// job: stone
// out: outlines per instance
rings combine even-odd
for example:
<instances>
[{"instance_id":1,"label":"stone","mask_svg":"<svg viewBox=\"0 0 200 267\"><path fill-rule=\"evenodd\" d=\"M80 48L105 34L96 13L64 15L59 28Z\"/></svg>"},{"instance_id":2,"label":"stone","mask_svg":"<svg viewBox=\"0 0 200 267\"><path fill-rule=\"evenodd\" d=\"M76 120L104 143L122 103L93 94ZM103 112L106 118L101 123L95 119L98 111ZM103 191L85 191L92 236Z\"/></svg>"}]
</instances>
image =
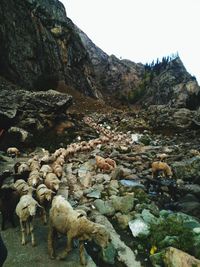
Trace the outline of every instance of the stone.
<instances>
[{"instance_id":1,"label":"stone","mask_svg":"<svg viewBox=\"0 0 200 267\"><path fill-rule=\"evenodd\" d=\"M128 227L129 224L129 220L130 221L133 219L134 215L134 213L132 212L128 214L122 214L119 212L118 211L115 215L115 219L117 220L117 225L120 227L118 228L125 229Z\"/></svg>"},{"instance_id":2,"label":"stone","mask_svg":"<svg viewBox=\"0 0 200 267\"><path fill-rule=\"evenodd\" d=\"M114 207L115 211L119 211L123 213L123 214L127 214L128 213L133 209L134 205L134 199L133 195L127 195L122 197L116 196L111 196L110 199L111 202L113 207Z\"/></svg>"},{"instance_id":3,"label":"stone","mask_svg":"<svg viewBox=\"0 0 200 267\"><path fill-rule=\"evenodd\" d=\"M187 253L184 252L175 248L171 247L170 247L165 250L165 254L163 257L163 261L165 266L178 267L189 267L200 266L200 260L199 260L192 256Z\"/></svg>"},{"instance_id":4,"label":"stone","mask_svg":"<svg viewBox=\"0 0 200 267\"><path fill-rule=\"evenodd\" d=\"M95 211L92 215L92 217L95 221L97 223L103 224L108 230L110 233L111 237L111 241L114 248L116 252L115 262L116 266L117 266L121 264L126 267L140 267L142 266L140 262L136 259L136 256L134 252L121 240L120 235L116 232L114 228L107 218L96 212ZM112 260L113 259L108 260L111 262ZM110 255L114 255L113 253Z\"/></svg>"},{"instance_id":5,"label":"stone","mask_svg":"<svg viewBox=\"0 0 200 267\"><path fill-rule=\"evenodd\" d=\"M94 201L94 205L97 210L103 215L110 216L114 215L115 211L114 207L113 207L111 202L109 201L103 201L102 199L98 199Z\"/></svg>"},{"instance_id":6,"label":"stone","mask_svg":"<svg viewBox=\"0 0 200 267\"><path fill-rule=\"evenodd\" d=\"M148 236L150 232L149 231L149 227L147 223L145 223L143 219L139 218L137 219L135 219L131 221L129 221L129 227L134 237L143 236Z\"/></svg>"}]
</instances>

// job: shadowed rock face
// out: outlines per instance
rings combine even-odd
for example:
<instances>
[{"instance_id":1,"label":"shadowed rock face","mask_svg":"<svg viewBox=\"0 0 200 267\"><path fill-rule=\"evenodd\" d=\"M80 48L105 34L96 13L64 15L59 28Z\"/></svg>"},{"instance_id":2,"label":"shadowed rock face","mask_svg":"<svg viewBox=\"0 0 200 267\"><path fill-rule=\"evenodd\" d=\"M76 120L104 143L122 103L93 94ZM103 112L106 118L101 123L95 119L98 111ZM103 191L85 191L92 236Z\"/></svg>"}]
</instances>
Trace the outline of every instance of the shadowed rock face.
<instances>
[{"instance_id":1,"label":"shadowed rock face","mask_svg":"<svg viewBox=\"0 0 200 267\"><path fill-rule=\"evenodd\" d=\"M82 45L79 37L73 30L74 25L66 16L64 7L59 1L55 0L36 1L30 0L21 1L19 0L3 0L0 4L0 36L1 40L0 49L0 74L20 86L30 89L41 90L45 89L56 88L58 81L63 80L69 85L78 89L88 95L93 95L92 89L87 79L92 75L91 65L87 56L87 52Z\"/></svg>"},{"instance_id":2,"label":"shadowed rock face","mask_svg":"<svg viewBox=\"0 0 200 267\"><path fill-rule=\"evenodd\" d=\"M75 89L89 96L106 99L108 94L112 99L118 98L128 103L144 103L148 106L154 104L168 104L175 107L186 107L190 109L196 109L199 105L200 94L198 85L195 78L188 74L179 57L164 64L157 65L147 73L143 64L131 62L130 60L120 60L113 55L109 56L99 48L67 17L65 9L62 3L57 0L0 0L0 75L27 90L40 90L57 89L62 87L62 92L67 92L69 88Z\"/></svg>"},{"instance_id":3,"label":"shadowed rock face","mask_svg":"<svg viewBox=\"0 0 200 267\"><path fill-rule=\"evenodd\" d=\"M101 92L115 92L127 87L132 90L140 79L144 67L140 64L136 64L130 61L121 61L113 56L110 57L100 49L94 45L90 39L81 31L77 28L67 16L63 5L57 0L47 0L43 1L29 0L22 1L18 0L2 0L0 4L0 37L2 41L0 45L0 74L16 84L28 89L41 90L53 88L57 87L59 81L63 81L69 86L77 89L87 95L103 98Z\"/></svg>"}]
</instances>

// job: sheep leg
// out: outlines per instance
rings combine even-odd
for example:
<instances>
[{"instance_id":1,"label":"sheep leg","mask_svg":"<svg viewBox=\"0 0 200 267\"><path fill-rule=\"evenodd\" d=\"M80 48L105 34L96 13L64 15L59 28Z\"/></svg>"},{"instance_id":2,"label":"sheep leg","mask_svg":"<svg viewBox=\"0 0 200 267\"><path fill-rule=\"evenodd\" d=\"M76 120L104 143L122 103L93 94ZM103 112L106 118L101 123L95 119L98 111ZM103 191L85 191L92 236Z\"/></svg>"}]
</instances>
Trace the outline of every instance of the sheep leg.
<instances>
[{"instance_id":1,"label":"sheep leg","mask_svg":"<svg viewBox=\"0 0 200 267\"><path fill-rule=\"evenodd\" d=\"M32 246L36 246L35 238L34 233L34 229L32 221L31 220L29 224L30 224L31 241L32 245Z\"/></svg>"},{"instance_id":2,"label":"sheep leg","mask_svg":"<svg viewBox=\"0 0 200 267\"><path fill-rule=\"evenodd\" d=\"M26 231L27 237L30 233L30 226L28 220L26 223Z\"/></svg>"},{"instance_id":3,"label":"sheep leg","mask_svg":"<svg viewBox=\"0 0 200 267\"><path fill-rule=\"evenodd\" d=\"M52 226L50 222L49 224L48 239L48 252L50 256L51 259L54 259L55 257L55 251L54 244L55 234L55 230Z\"/></svg>"},{"instance_id":4,"label":"sheep leg","mask_svg":"<svg viewBox=\"0 0 200 267\"><path fill-rule=\"evenodd\" d=\"M81 265L87 265L86 256L85 258L85 253L84 242L82 241L80 241L79 248L80 257L80 261Z\"/></svg>"},{"instance_id":5,"label":"sheep leg","mask_svg":"<svg viewBox=\"0 0 200 267\"><path fill-rule=\"evenodd\" d=\"M20 220L20 223L22 235L22 242L21 240L22 245L25 245L26 244L25 235L25 228L24 224L26 225L26 221L25 223L24 222Z\"/></svg>"},{"instance_id":6,"label":"sheep leg","mask_svg":"<svg viewBox=\"0 0 200 267\"><path fill-rule=\"evenodd\" d=\"M57 259L61 260L65 259L68 254L72 249L72 244L73 238L71 234L69 233L68 232L67 239L67 246L65 250L61 253L59 255L57 258Z\"/></svg>"},{"instance_id":7,"label":"sheep leg","mask_svg":"<svg viewBox=\"0 0 200 267\"><path fill-rule=\"evenodd\" d=\"M41 212L42 214L42 220L45 225L47 224L47 218L45 208L42 208Z\"/></svg>"}]
</instances>

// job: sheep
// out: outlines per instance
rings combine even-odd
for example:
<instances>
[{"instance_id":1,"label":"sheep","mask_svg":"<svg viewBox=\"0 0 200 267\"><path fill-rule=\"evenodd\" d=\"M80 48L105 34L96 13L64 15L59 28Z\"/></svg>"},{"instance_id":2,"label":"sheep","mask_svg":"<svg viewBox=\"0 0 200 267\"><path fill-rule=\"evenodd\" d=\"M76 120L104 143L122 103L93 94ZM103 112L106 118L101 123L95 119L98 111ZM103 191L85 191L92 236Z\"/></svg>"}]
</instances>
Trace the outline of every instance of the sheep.
<instances>
[{"instance_id":1,"label":"sheep","mask_svg":"<svg viewBox=\"0 0 200 267\"><path fill-rule=\"evenodd\" d=\"M28 163L30 167L30 170L33 171L38 170L39 171L41 166L40 165L39 157L36 155L34 157L28 160Z\"/></svg>"},{"instance_id":2,"label":"sheep","mask_svg":"<svg viewBox=\"0 0 200 267\"><path fill-rule=\"evenodd\" d=\"M167 154L163 153L159 154L157 154L157 159L162 162L165 161L168 156Z\"/></svg>"},{"instance_id":3,"label":"sheep","mask_svg":"<svg viewBox=\"0 0 200 267\"><path fill-rule=\"evenodd\" d=\"M23 162L17 162L14 166L14 173L15 171L14 178L15 182L18 179L22 179L26 181L27 181L30 171L29 165L27 163Z\"/></svg>"},{"instance_id":4,"label":"sheep","mask_svg":"<svg viewBox=\"0 0 200 267\"><path fill-rule=\"evenodd\" d=\"M26 244L26 240L25 231L26 229L27 236L30 232L31 234L31 240L32 246L35 246L36 245L35 238L33 230L34 230L32 220L33 222L33 219L34 215L35 217L37 205L39 207L41 207L37 201L32 197L32 191L29 191L27 195L25 195L21 196L20 200L17 205L16 208L16 213L19 218L20 222L21 229L22 235L21 244L24 245Z\"/></svg>"},{"instance_id":5,"label":"sheep","mask_svg":"<svg viewBox=\"0 0 200 267\"><path fill-rule=\"evenodd\" d=\"M44 179L44 183L47 187L55 192L59 189L59 187L60 181L56 175L57 174L52 173L48 173L46 176L45 181Z\"/></svg>"},{"instance_id":6,"label":"sheep","mask_svg":"<svg viewBox=\"0 0 200 267\"><path fill-rule=\"evenodd\" d=\"M30 187L27 182L22 179L17 180L14 184L14 188L19 192L20 196L24 195L28 193Z\"/></svg>"},{"instance_id":7,"label":"sheep","mask_svg":"<svg viewBox=\"0 0 200 267\"><path fill-rule=\"evenodd\" d=\"M63 167L59 164L57 164L56 162L52 165L53 173L55 173L58 178L60 179L62 177L63 173Z\"/></svg>"},{"instance_id":8,"label":"sheep","mask_svg":"<svg viewBox=\"0 0 200 267\"><path fill-rule=\"evenodd\" d=\"M63 166L65 162L64 156L62 155L60 155L55 161L55 163L60 165Z\"/></svg>"},{"instance_id":9,"label":"sheep","mask_svg":"<svg viewBox=\"0 0 200 267\"><path fill-rule=\"evenodd\" d=\"M170 167L167 163L159 161L156 161L152 163L152 176L153 178L157 178L160 172L163 177L167 177L172 178L173 173L172 172L172 171Z\"/></svg>"},{"instance_id":10,"label":"sheep","mask_svg":"<svg viewBox=\"0 0 200 267\"><path fill-rule=\"evenodd\" d=\"M7 187L2 187L0 190L0 210L2 214L2 222L1 227L2 231L5 230L5 224L6 220L11 222L12 226L15 227L14 216L15 209L18 202L19 202L20 196L18 192L15 188Z\"/></svg>"},{"instance_id":11,"label":"sheep","mask_svg":"<svg viewBox=\"0 0 200 267\"><path fill-rule=\"evenodd\" d=\"M34 187L35 187L41 183L43 182L43 180L40 175L40 172L37 170L33 170L35 171L31 171L28 178L28 185Z\"/></svg>"},{"instance_id":12,"label":"sheep","mask_svg":"<svg viewBox=\"0 0 200 267\"><path fill-rule=\"evenodd\" d=\"M48 208L48 204L51 203L52 197L52 196L54 193L53 191L47 188L45 184L41 184L37 187L36 192L36 198L39 204L43 207L42 212L42 219L44 224L48 223L47 222L46 209Z\"/></svg>"},{"instance_id":13,"label":"sheep","mask_svg":"<svg viewBox=\"0 0 200 267\"><path fill-rule=\"evenodd\" d=\"M40 173L43 179L44 178L45 179L47 174L53 172L52 168L50 168L52 167L46 164L45 164L41 166L43 167L40 168Z\"/></svg>"},{"instance_id":14,"label":"sheep","mask_svg":"<svg viewBox=\"0 0 200 267\"><path fill-rule=\"evenodd\" d=\"M113 160L109 158L106 158L105 161L107 163L113 167L114 168L116 168L116 162Z\"/></svg>"},{"instance_id":15,"label":"sheep","mask_svg":"<svg viewBox=\"0 0 200 267\"><path fill-rule=\"evenodd\" d=\"M18 157L20 154L20 152L18 148L14 147L9 147L7 150L8 157L9 156L14 157Z\"/></svg>"},{"instance_id":16,"label":"sheep","mask_svg":"<svg viewBox=\"0 0 200 267\"><path fill-rule=\"evenodd\" d=\"M61 234L67 235L67 246L65 250L59 255L58 259L64 259L72 248L72 242L75 237L79 240L80 248L79 247L80 255L80 261L82 265L86 265L86 260L84 254L84 241L89 240L93 240L99 245L103 248L107 247L110 241L110 234L104 226L100 224L95 223L87 219L84 212L79 210L74 210L70 204L67 200L61 196L55 196L52 202L52 206L50 210L49 221L48 244L48 250L49 254L52 259L55 257L54 244L54 236L57 232Z\"/></svg>"},{"instance_id":17,"label":"sheep","mask_svg":"<svg viewBox=\"0 0 200 267\"><path fill-rule=\"evenodd\" d=\"M106 162L104 158L96 155L95 157L96 161L96 169L98 169L98 168L104 172L110 172L115 168L107 162Z\"/></svg>"}]
</instances>

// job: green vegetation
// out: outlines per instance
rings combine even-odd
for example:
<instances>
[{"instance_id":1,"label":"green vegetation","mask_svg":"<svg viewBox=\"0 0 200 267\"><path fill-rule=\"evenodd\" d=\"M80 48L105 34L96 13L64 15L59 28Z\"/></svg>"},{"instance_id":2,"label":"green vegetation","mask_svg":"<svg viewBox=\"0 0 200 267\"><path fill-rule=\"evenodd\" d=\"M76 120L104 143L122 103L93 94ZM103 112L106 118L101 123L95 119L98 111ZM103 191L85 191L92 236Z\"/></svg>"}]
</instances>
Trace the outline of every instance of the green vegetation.
<instances>
[{"instance_id":1,"label":"green vegetation","mask_svg":"<svg viewBox=\"0 0 200 267\"><path fill-rule=\"evenodd\" d=\"M170 216L166 218L161 218L158 222L151 224L150 229L150 235L148 238L151 247L155 245L158 250L158 252L162 250L162 249L171 245L176 248L184 251L188 253L193 255L194 253L193 249L194 245L194 237L191 229L190 229L183 224L183 220L174 216Z\"/></svg>"}]
</instances>

